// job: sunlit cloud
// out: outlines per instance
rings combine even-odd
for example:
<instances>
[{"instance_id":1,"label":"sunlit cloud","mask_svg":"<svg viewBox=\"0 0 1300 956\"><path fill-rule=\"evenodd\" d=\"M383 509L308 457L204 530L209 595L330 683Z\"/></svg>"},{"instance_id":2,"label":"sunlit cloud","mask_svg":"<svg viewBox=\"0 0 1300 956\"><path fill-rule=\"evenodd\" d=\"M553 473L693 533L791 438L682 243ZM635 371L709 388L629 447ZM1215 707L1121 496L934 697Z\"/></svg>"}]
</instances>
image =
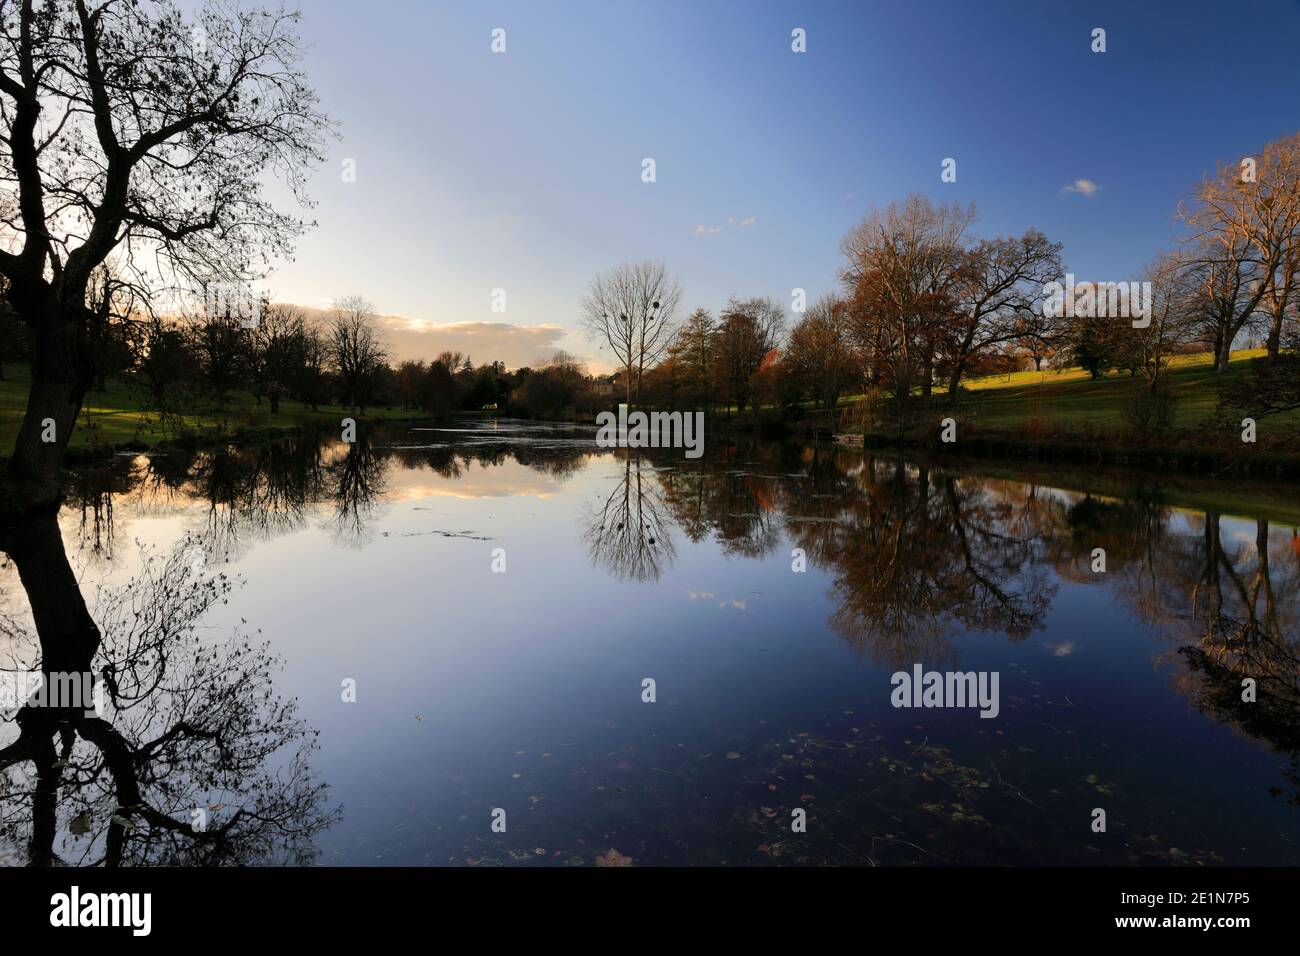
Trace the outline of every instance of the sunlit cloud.
<instances>
[{"instance_id":1,"label":"sunlit cloud","mask_svg":"<svg viewBox=\"0 0 1300 956\"><path fill-rule=\"evenodd\" d=\"M1101 189L1100 185L1093 181L1085 178L1080 178L1062 188L1062 193L1075 193L1080 194L1088 198L1092 198Z\"/></svg>"},{"instance_id":2,"label":"sunlit cloud","mask_svg":"<svg viewBox=\"0 0 1300 956\"><path fill-rule=\"evenodd\" d=\"M377 315L374 320L392 362L432 358L443 352L460 352L479 365L500 360L509 368L534 366L551 358L555 352L563 347L560 342L570 332L562 326L546 323L531 325L476 321L445 323L399 314ZM306 312L321 321L328 320L328 308L303 307Z\"/></svg>"}]
</instances>

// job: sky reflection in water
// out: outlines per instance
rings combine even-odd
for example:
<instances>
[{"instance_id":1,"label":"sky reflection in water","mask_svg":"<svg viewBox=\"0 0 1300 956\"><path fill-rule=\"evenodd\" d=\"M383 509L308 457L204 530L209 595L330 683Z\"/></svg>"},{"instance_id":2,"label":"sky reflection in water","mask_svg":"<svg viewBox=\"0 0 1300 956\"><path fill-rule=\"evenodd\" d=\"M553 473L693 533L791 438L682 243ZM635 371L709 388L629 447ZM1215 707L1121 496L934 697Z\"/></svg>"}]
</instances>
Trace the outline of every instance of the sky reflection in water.
<instances>
[{"instance_id":1,"label":"sky reflection in water","mask_svg":"<svg viewBox=\"0 0 1300 956\"><path fill-rule=\"evenodd\" d=\"M299 703L292 732L263 768L273 777L316 729L319 747L300 758L327 791L316 801L304 769L297 791L276 794L288 816L207 858L141 825L123 834L122 862L305 862L361 864L824 863L930 864L1175 863L1296 864L1300 734L1300 545L1289 515L1264 498L1247 518L1176 506L1124 485L1097 495L1068 490L1069 476L996 479L829 447L768 443L713 447L703 461L599 451L584 430L489 422L462 429L377 433L355 446L299 440L231 453L123 458L74 480L61 520L66 550L88 598L121 592L148 554L203 553L201 571L231 574L236 587L196 623L202 641L221 642L238 626L280 658L273 693ZM891 708L891 672L925 667L1000 672L1001 714L990 721L973 710ZM104 851L113 796L66 784L55 802L53 852L65 862L95 862ZM0 573L7 630L0 643L20 658L33 651L27 600L11 562ZM18 767L0 805L6 852L24 860L34 827ZM176 818L201 801L219 824L250 798L192 778L171 797ZM1240 704L1241 677L1259 681L1259 703ZM1107 809L1108 833L1090 832L1092 808ZM808 811L808 833L790 833L792 809ZM507 833L489 832L494 807L507 810ZM1091 550L1106 547L1107 573L1091 572ZM641 702L642 678L657 681L657 703ZM792 573L793 548L807 554L807 573ZM355 679L357 702L341 701L343 679ZM505 549L506 573L492 572L494 548ZM0 747L15 738L13 723L0 727Z\"/></svg>"}]
</instances>

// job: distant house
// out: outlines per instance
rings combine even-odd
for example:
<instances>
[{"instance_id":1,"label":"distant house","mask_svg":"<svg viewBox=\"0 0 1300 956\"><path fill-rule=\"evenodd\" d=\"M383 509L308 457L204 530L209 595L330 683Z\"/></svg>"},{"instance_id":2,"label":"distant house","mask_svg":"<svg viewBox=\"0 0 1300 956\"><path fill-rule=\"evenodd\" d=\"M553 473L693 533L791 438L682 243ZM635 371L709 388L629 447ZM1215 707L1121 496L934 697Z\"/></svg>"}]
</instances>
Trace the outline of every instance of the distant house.
<instances>
[{"instance_id":1,"label":"distant house","mask_svg":"<svg viewBox=\"0 0 1300 956\"><path fill-rule=\"evenodd\" d=\"M615 376L593 376L590 382L590 388L591 392L595 397L600 398L612 397L615 392Z\"/></svg>"}]
</instances>

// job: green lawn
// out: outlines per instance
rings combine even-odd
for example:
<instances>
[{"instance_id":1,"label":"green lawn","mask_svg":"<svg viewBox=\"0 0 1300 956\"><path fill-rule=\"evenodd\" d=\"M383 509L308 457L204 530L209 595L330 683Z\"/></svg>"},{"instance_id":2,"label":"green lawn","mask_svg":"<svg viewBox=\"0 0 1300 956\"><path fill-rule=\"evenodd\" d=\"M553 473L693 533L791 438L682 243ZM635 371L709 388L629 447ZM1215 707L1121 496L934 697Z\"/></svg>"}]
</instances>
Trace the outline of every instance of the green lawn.
<instances>
[{"instance_id":1,"label":"green lawn","mask_svg":"<svg viewBox=\"0 0 1300 956\"><path fill-rule=\"evenodd\" d=\"M963 381L957 412L969 417L977 427L991 431L1017 431L1029 424L1039 433L1075 432L1087 428L1096 431L1123 431L1127 426L1123 413L1126 403L1146 387L1144 379L1113 371L1095 380L1079 367L1060 370L1033 371L991 376ZM1210 353L1179 356L1172 361L1166 380L1176 400L1175 428L1193 428L1214 414L1219 383L1249 374L1249 360L1264 356L1264 350L1234 351L1228 371L1220 375L1214 371ZM1300 426L1300 410L1268 418L1269 426ZM938 389L934 400L936 409L943 409L943 389ZM841 400L846 405L861 400L859 395Z\"/></svg>"},{"instance_id":2,"label":"green lawn","mask_svg":"<svg viewBox=\"0 0 1300 956\"><path fill-rule=\"evenodd\" d=\"M1146 387L1144 379L1130 377L1129 372L1112 372L1095 381L1078 368L1059 371L1024 372L1006 376L992 376L965 383L960 409L973 416L978 426L993 429L1013 429L1035 418L1040 425L1074 431L1085 424L1102 429L1124 429L1123 410L1127 401ZM1167 383L1176 402L1175 427L1193 427L1213 415L1217 401L1217 388L1223 381L1248 374L1249 360L1265 355L1263 349L1235 352L1227 372L1216 374L1209 353L1177 357L1167 373ZM1300 410L1269 419L1275 425L1300 423Z\"/></svg>"},{"instance_id":3,"label":"green lawn","mask_svg":"<svg viewBox=\"0 0 1300 956\"><path fill-rule=\"evenodd\" d=\"M165 433L154 414L142 412L143 393L120 381L110 381L104 390L92 390L88 395L71 442L73 448L120 445L136 440L153 445L175 436ZM311 423L336 423L348 413L339 407L323 406L315 412L298 401L283 400L278 414L272 415L265 399L259 407L253 396L245 392L232 392L224 408L218 408L213 404L193 409L186 419L187 425L196 431L209 434L232 434L245 427L286 429ZM10 450L24 414L30 377L26 365L6 365L6 379L0 382L0 458ZM420 412L385 407L366 409L366 419L413 420L427 417Z\"/></svg>"}]
</instances>

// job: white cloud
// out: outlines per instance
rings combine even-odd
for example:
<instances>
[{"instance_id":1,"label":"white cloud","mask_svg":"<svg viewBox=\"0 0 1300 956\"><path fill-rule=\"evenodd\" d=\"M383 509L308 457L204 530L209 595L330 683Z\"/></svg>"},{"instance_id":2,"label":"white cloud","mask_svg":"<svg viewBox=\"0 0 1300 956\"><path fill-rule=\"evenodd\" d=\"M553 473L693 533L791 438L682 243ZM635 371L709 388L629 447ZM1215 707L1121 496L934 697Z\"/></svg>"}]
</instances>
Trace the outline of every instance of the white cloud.
<instances>
[{"instance_id":1,"label":"white cloud","mask_svg":"<svg viewBox=\"0 0 1300 956\"><path fill-rule=\"evenodd\" d=\"M1102 187L1094 181L1084 178L1080 178L1062 188L1062 192L1067 193L1077 193L1083 195L1088 198L1092 198Z\"/></svg>"},{"instance_id":2,"label":"white cloud","mask_svg":"<svg viewBox=\"0 0 1300 956\"><path fill-rule=\"evenodd\" d=\"M697 236L713 235L721 232L725 230L725 226L713 225L697 224L692 233ZM756 216L751 216L740 219L733 216L727 218L727 223L732 226L743 228L750 227L756 224L757 220Z\"/></svg>"}]
</instances>

